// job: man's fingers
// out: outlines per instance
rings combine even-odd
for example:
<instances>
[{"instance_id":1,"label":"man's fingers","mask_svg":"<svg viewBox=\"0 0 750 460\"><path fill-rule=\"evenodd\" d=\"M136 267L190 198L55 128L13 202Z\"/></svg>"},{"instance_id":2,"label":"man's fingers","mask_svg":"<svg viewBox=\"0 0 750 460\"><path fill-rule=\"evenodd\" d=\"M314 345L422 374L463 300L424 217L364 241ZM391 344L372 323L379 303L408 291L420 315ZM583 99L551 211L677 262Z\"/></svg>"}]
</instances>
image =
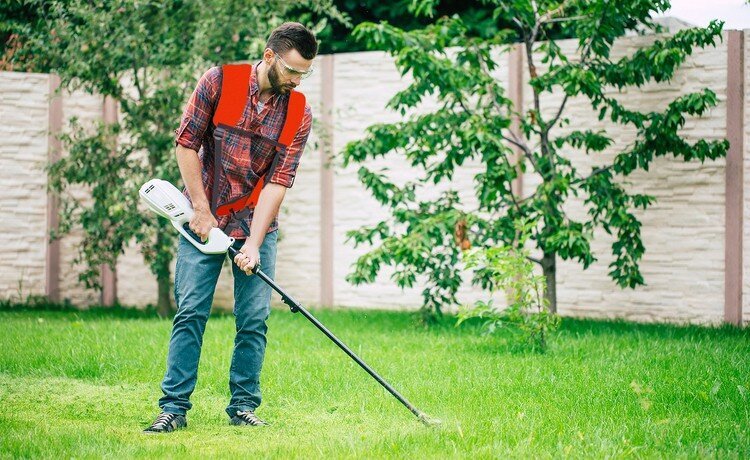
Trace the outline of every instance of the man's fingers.
<instances>
[{"instance_id":1,"label":"man's fingers","mask_svg":"<svg viewBox=\"0 0 750 460\"><path fill-rule=\"evenodd\" d=\"M199 227L191 225L189 225L189 229L196 235L200 238L201 242L205 242L208 238L209 232L202 231Z\"/></svg>"},{"instance_id":2,"label":"man's fingers","mask_svg":"<svg viewBox=\"0 0 750 460\"><path fill-rule=\"evenodd\" d=\"M253 265L251 263L248 257L244 254L240 252L236 255L234 260L238 267L242 270L249 274L251 273Z\"/></svg>"},{"instance_id":3,"label":"man's fingers","mask_svg":"<svg viewBox=\"0 0 750 460\"><path fill-rule=\"evenodd\" d=\"M244 246L238 253L235 257L234 260L239 268L249 275L253 274L253 272L256 268L260 268L261 264L259 255L253 254L248 254L245 252L243 252Z\"/></svg>"}]
</instances>

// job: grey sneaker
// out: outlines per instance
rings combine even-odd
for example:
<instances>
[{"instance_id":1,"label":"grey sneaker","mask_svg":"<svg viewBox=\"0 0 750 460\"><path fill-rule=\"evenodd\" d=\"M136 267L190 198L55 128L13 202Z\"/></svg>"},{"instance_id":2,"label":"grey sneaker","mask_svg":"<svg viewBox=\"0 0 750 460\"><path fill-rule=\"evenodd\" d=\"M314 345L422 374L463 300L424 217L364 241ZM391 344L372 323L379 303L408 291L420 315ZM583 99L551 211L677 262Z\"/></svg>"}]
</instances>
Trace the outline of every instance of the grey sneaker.
<instances>
[{"instance_id":1,"label":"grey sneaker","mask_svg":"<svg viewBox=\"0 0 750 460\"><path fill-rule=\"evenodd\" d=\"M175 430L187 427L186 417L183 415L163 412L158 415L156 419L151 425L143 431L148 434L155 433L165 433L175 431Z\"/></svg>"},{"instance_id":2,"label":"grey sneaker","mask_svg":"<svg viewBox=\"0 0 750 460\"><path fill-rule=\"evenodd\" d=\"M265 426L269 424L261 419L252 411L237 411L235 416L230 419L230 425L242 426L246 425L257 426Z\"/></svg>"}]
</instances>

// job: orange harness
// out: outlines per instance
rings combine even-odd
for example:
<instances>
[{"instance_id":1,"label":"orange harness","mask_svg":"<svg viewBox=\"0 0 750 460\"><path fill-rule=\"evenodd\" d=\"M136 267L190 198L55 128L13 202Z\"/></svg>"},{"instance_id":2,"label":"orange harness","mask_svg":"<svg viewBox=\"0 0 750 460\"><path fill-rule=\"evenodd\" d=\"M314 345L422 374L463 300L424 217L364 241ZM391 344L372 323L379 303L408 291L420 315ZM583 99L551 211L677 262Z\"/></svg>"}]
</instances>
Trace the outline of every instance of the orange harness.
<instances>
[{"instance_id":1,"label":"orange harness","mask_svg":"<svg viewBox=\"0 0 750 460\"><path fill-rule=\"evenodd\" d=\"M214 131L214 176L211 209L215 216L231 215L232 219L224 231L228 234L235 226L240 225L246 235L249 236L249 229L243 220L257 204L261 191L271 178L277 166L280 154L284 153L291 144L301 125L305 110L306 100L302 93L292 90L290 94L284 125L278 139L274 140L254 132L242 129L237 127L248 100L252 76L252 66L248 64L231 64L222 66L222 79L220 85L220 98L213 117ZM223 203L218 203L218 186L223 169L222 158L222 145L225 132L232 132L244 137L257 137L275 146L276 154L273 161L266 174L262 175L252 191L239 197L230 199Z\"/></svg>"}]
</instances>

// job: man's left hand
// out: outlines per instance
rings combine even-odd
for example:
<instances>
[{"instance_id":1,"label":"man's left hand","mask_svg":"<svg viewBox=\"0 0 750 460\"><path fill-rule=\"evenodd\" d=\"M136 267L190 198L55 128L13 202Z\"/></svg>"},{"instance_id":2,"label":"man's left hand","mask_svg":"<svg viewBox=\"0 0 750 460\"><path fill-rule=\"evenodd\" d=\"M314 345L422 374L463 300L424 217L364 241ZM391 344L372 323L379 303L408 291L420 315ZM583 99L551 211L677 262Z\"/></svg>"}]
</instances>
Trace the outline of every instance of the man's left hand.
<instances>
[{"instance_id":1,"label":"man's left hand","mask_svg":"<svg viewBox=\"0 0 750 460\"><path fill-rule=\"evenodd\" d=\"M248 239L246 243L242 247L239 253L235 256L234 260L238 267L248 275L252 274L253 270L256 266L260 266L260 257L258 245L252 242Z\"/></svg>"}]
</instances>

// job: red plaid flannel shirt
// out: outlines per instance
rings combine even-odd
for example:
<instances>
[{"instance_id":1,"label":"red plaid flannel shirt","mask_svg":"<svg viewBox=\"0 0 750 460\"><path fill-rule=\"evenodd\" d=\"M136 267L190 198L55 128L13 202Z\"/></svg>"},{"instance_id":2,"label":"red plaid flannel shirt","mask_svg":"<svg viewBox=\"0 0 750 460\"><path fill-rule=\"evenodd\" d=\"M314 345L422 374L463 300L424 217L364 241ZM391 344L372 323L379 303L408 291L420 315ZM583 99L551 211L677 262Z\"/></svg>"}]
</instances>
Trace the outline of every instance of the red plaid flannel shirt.
<instances>
[{"instance_id":1,"label":"red plaid flannel shirt","mask_svg":"<svg viewBox=\"0 0 750 460\"><path fill-rule=\"evenodd\" d=\"M175 131L177 144L199 152L202 168L202 178L206 195L210 203L214 189L214 128L212 120L220 96L219 91L220 67L212 67L201 77L184 111L180 127ZM224 169L219 182L219 205L250 192L261 176L265 176L277 152L271 143L256 137L241 136L233 132L226 132L223 139L222 161ZM252 81L248 98L243 114L236 127L257 133L277 141L284 124L289 96L273 95L258 112L259 87L257 76L257 63L252 68ZM290 188L293 184L299 162L310 132L312 121L312 113L308 103L299 129L290 146L280 156L276 169L269 181ZM217 220L220 228L225 230L231 216L219 216ZM229 236L239 239L246 238L240 227L233 229ZM278 228L278 216L275 216L267 232L272 232ZM249 228L252 219L252 211L245 220ZM185 195L190 199L186 190Z\"/></svg>"}]
</instances>

